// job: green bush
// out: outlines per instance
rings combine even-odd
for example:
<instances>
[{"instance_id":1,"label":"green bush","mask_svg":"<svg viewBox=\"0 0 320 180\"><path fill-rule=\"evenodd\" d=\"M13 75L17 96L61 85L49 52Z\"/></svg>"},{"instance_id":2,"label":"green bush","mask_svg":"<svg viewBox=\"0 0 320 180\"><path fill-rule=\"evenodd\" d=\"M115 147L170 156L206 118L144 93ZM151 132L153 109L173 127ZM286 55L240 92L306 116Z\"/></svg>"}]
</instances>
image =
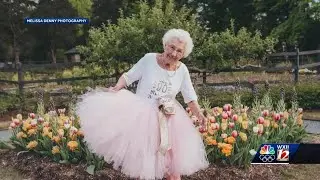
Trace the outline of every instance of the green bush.
<instances>
[{"instance_id":1,"label":"green bush","mask_svg":"<svg viewBox=\"0 0 320 180\"><path fill-rule=\"evenodd\" d=\"M5 113L11 109L15 109L18 108L19 104L19 98L15 95L0 94L0 114L4 114Z\"/></svg>"},{"instance_id":2,"label":"green bush","mask_svg":"<svg viewBox=\"0 0 320 180\"><path fill-rule=\"evenodd\" d=\"M103 66L106 71L114 70L118 69L118 71L124 70L125 62L135 63L138 60L146 53L151 52L160 52L163 50L162 41L162 37L166 31L172 28L182 28L190 32L195 44L195 48L192 57L195 60L204 55L204 50L209 47L206 40L208 34L203 26L200 25L196 20L196 15L192 14L190 9L184 7L180 8L175 7L174 2L171 0L166 1L162 0L156 0L155 5L151 8L147 3L143 2L139 4L139 11L130 18L121 17L117 20L118 24L109 24L99 28L94 28L90 29L88 42L85 47L81 46L79 48L86 58L86 61Z\"/></svg>"}]
</instances>

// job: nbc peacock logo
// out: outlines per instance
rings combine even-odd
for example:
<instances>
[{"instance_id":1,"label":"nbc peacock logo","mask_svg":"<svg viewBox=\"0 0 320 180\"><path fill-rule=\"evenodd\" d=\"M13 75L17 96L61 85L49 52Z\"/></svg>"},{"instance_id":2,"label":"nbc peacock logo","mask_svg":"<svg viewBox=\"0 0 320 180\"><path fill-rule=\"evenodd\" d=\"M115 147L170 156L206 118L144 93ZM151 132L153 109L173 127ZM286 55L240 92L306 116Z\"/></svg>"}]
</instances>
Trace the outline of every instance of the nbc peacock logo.
<instances>
[{"instance_id":1,"label":"nbc peacock logo","mask_svg":"<svg viewBox=\"0 0 320 180\"><path fill-rule=\"evenodd\" d=\"M260 148L260 153L259 151L260 155L259 158L262 162L266 163L270 163L274 161L276 157L275 158L275 153L276 153L274 149L275 148L270 145L265 145Z\"/></svg>"},{"instance_id":2,"label":"nbc peacock logo","mask_svg":"<svg viewBox=\"0 0 320 180\"><path fill-rule=\"evenodd\" d=\"M261 155L270 155L268 154L273 155L275 154L274 146L273 148L271 145L270 145L263 145L265 146L261 147L260 152Z\"/></svg>"}]
</instances>

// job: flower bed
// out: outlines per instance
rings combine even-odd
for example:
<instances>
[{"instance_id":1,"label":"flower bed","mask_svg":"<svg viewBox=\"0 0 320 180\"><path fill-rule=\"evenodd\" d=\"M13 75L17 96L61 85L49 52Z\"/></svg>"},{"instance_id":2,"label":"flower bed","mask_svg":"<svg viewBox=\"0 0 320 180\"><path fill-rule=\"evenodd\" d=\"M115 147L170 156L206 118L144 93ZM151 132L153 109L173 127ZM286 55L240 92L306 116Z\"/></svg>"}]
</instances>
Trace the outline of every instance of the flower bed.
<instances>
[{"instance_id":1,"label":"flower bed","mask_svg":"<svg viewBox=\"0 0 320 180\"><path fill-rule=\"evenodd\" d=\"M281 99L275 104L276 108L273 109L274 105L267 92L260 101L256 99L251 109L241 104L241 96L235 92L234 101L234 105L226 104L222 107L216 107L212 108L209 106L210 102L206 101L204 102L202 111L206 114L208 120L203 124L201 124L188 108L186 109L197 128L203 137L206 147L209 160L212 163L220 162L234 165L238 165L248 167L250 164L252 159L259 147L263 143L293 143L298 142L306 136L306 132L303 123L303 112L302 108L298 108L297 102L293 99L291 109L287 110L283 99Z\"/></svg>"},{"instance_id":2,"label":"flower bed","mask_svg":"<svg viewBox=\"0 0 320 180\"><path fill-rule=\"evenodd\" d=\"M261 143L266 143L297 142L303 138L306 133L303 126L302 115L302 109L297 107L297 103L293 102L292 109L286 110L284 102L282 99L277 103L277 108L274 109L267 93L261 101L256 100L251 109L241 104L240 100L240 96L235 95L233 104L227 104L222 107L217 107L211 108L208 101L202 101L203 111L208 120L202 127L200 123L187 107L186 111L189 114L195 125L201 134L205 143L209 160L212 164L220 162L233 165L248 166ZM11 139L13 144L27 151L32 151L50 157L57 162L64 163L75 163L84 162L88 164L88 172L93 173L95 169L99 169L103 167L104 163L103 158L97 156L89 151L86 144L83 140L84 135L80 126L80 120L73 112L71 107L67 114L64 109L60 109L44 113L43 106L40 103L37 114L31 113L26 118L19 114L13 118L9 128L13 131Z\"/></svg>"}]
</instances>

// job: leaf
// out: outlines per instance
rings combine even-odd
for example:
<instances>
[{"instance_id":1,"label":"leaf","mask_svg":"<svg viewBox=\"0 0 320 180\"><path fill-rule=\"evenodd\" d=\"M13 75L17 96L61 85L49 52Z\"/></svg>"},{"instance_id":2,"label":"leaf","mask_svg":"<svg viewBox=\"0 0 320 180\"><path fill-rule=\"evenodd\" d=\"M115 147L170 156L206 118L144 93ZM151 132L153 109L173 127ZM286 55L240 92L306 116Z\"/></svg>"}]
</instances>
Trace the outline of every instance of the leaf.
<instances>
[{"instance_id":1,"label":"leaf","mask_svg":"<svg viewBox=\"0 0 320 180\"><path fill-rule=\"evenodd\" d=\"M18 156L21 154L29 152L30 151L21 151L17 153L17 157Z\"/></svg>"},{"instance_id":2,"label":"leaf","mask_svg":"<svg viewBox=\"0 0 320 180\"><path fill-rule=\"evenodd\" d=\"M4 141L0 141L0 149L15 149L16 147L12 144L8 142Z\"/></svg>"},{"instance_id":3,"label":"leaf","mask_svg":"<svg viewBox=\"0 0 320 180\"><path fill-rule=\"evenodd\" d=\"M64 164L68 164L70 162L67 160L60 160L59 163Z\"/></svg>"},{"instance_id":4,"label":"leaf","mask_svg":"<svg viewBox=\"0 0 320 180\"><path fill-rule=\"evenodd\" d=\"M209 149L208 148L207 153L208 155L213 151L216 149L213 147Z\"/></svg>"},{"instance_id":5,"label":"leaf","mask_svg":"<svg viewBox=\"0 0 320 180\"><path fill-rule=\"evenodd\" d=\"M40 154L46 155L50 155L51 154L47 151L40 151Z\"/></svg>"},{"instance_id":6,"label":"leaf","mask_svg":"<svg viewBox=\"0 0 320 180\"><path fill-rule=\"evenodd\" d=\"M73 163L77 163L79 160L76 158L74 158L70 161Z\"/></svg>"},{"instance_id":7,"label":"leaf","mask_svg":"<svg viewBox=\"0 0 320 180\"><path fill-rule=\"evenodd\" d=\"M86 172L87 172L92 175L94 175L95 167L95 165L91 165L87 167Z\"/></svg>"}]
</instances>

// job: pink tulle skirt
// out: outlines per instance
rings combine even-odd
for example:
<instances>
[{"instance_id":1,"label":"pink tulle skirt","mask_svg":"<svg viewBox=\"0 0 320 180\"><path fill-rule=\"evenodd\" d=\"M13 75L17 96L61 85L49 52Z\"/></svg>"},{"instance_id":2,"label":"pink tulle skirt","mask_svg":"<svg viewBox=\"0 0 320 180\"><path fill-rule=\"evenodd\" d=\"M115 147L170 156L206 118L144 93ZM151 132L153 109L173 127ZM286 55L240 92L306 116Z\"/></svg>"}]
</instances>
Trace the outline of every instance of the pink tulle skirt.
<instances>
[{"instance_id":1,"label":"pink tulle skirt","mask_svg":"<svg viewBox=\"0 0 320 180\"><path fill-rule=\"evenodd\" d=\"M118 92L109 92L94 90L83 95L77 106L76 114L80 117L81 126L85 136L85 140L92 151L97 154L103 156L107 163L112 163L114 168L119 170L123 173L132 178L149 179L160 179L164 177L168 174L185 175L190 175L197 171L208 167L208 163L204 145L201 137L199 133L195 128L191 120L181 105L176 100L176 114L168 120L169 128L169 141L171 144L171 150L165 155L158 152L160 141L160 133L158 119L158 109L156 104L150 100L141 97L127 90L121 90Z\"/></svg>"}]
</instances>

